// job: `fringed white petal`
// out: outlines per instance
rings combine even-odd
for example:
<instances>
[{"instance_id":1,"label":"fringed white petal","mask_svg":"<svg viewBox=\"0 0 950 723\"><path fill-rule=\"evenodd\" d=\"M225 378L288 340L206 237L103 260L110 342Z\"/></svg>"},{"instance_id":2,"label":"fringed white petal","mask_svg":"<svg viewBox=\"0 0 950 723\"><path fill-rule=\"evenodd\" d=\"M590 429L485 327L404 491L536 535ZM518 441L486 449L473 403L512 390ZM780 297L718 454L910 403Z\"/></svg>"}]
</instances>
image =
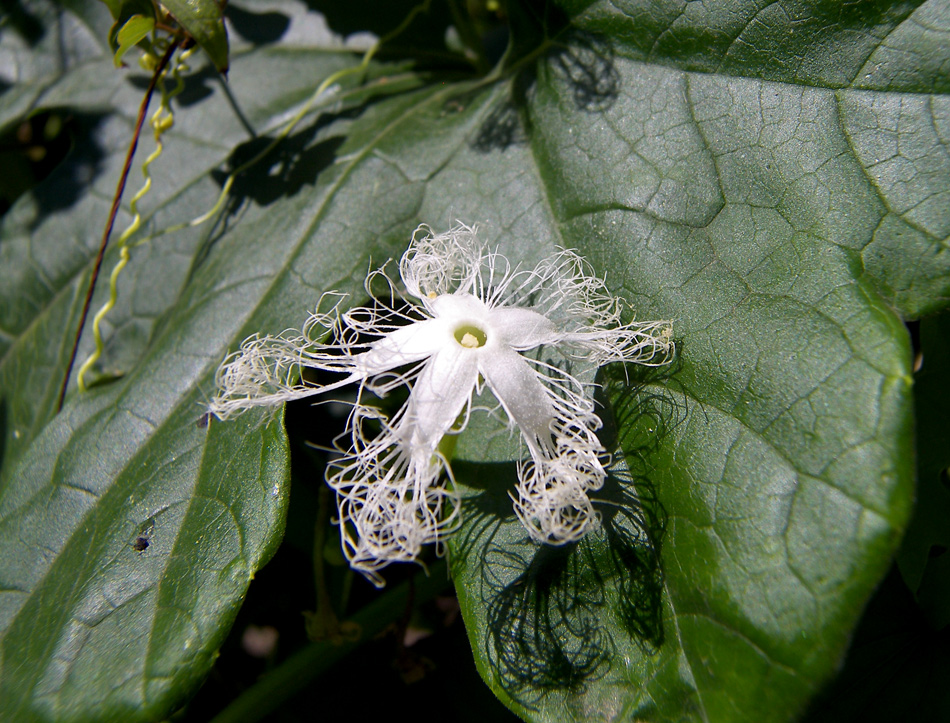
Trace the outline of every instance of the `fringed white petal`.
<instances>
[{"instance_id":1,"label":"fringed white petal","mask_svg":"<svg viewBox=\"0 0 950 723\"><path fill-rule=\"evenodd\" d=\"M488 385L513 424L520 429L532 459L519 465L518 497L513 497L515 512L533 539L550 544L563 544L577 540L599 521L587 493L602 486L606 473L600 459L605 453L595 433L602 423L593 411L593 403L583 395L583 385L571 376L547 366L550 375L541 373L531 366L525 358L508 348L502 348L483 358L481 369Z\"/></svg>"},{"instance_id":2,"label":"fringed white petal","mask_svg":"<svg viewBox=\"0 0 950 723\"><path fill-rule=\"evenodd\" d=\"M442 471L449 471L443 457L436 453L425 459L402 446L398 417L393 427L379 410L360 405L354 408L349 421L351 447L346 454L328 465L327 482L338 494L338 515L345 554L352 567L361 572L377 586L384 584L377 571L392 562L416 560L424 544L438 543L456 527L459 508L450 473L447 478ZM364 424L369 420L380 423L383 431L375 437L366 434Z\"/></svg>"},{"instance_id":3,"label":"fringed white petal","mask_svg":"<svg viewBox=\"0 0 950 723\"><path fill-rule=\"evenodd\" d=\"M410 399L391 422L379 410L361 405L355 407L348 422L350 447L342 458L331 463L327 481L338 493L339 520L343 531L344 551L352 567L363 572L376 584L382 582L376 571L391 562L414 560L424 544L439 543L456 522L458 507L448 466L438 450L438 444L470 402L477 378L475 357L458 344L444 348L427 362L416 380ZM365 434L363 424L368 418L378 422L383 430L371 439ZM449 472L449 479L442 479L443 470Z\"/></svg>"},{"instance_id":4,"label":"fringed white petal","mask_svg":"<svg viewBox=\"0 0 950 723\"><path fill-rule=\"evenodd\" d=\"M428 361L414 384L410 397L403 410L401 422L400 437L404 446L415 456L426 458L432 455L445 434L450 430L471 400L478 376L477 356L453 340Z\"/></svg>"},{"instance_id":5,"label":"fringed white petal","mask_svg":"<svg viewBox=\"0 0 950 723\"><path fill-rule=\"evenodd\" d=\"M519 428L529 448L537 450L551 446L552 428L557 412L553 396L542 382L538 374L521 355L507 347L501 347L492 353L483 357L479 366L488 386L506 413L510 422Z\"/></svg>"},{"instance_id":6,"label":"fringed white petal","mask_svg":"<svg viewBox=\"0 0 950 723\"><path fill-rule=\"evenodd\" d=\"M460 224L445 233L434 234L428 226L423 225L415 230L410 248L402 255L399 267L401 277L409 294L421 300L430 299L468 287L478 272L482 256L482 248L475 238L476 228Z\"/></svg>"},{"instance_id":7,"label":"fringed white petal","mask_svg":"<svg viewBox=\"0 0 950 723\"><path fill-rule=\"evenodd\" d=\"M491 328L498 336L498 341L517 351L525 351L547 344L556 344L560 339L561 334L555 325L546 317L534 310L515 307L504 307L491 310Z\"/></svg>"},{"instance_id":8,"label":"fringed white petal","mask_svg":"<svg viewBox=\"0 0 950 723\"><path fill-rule=\"evenodd\" d=\"M422 361L437 353L445 344L447 335L451 333L447 328L445 322L437 319L426 319L398 328L370 344L367 351L358 355L353 358L353 366L356 373L363 377L372 377L402 366Z\"/></svg>"},{"instance_id":9,"label":"fringed white petal","mask_svg":"<svg viewBox=\"0 0 950 723\"><path fill-rule=\"evenodd\" d=\"M631 363L647 366L659 366L667 364L671 361L674 350L671 321L652 321L650 322L634 322L609 329L604 329L593 327L562 334L562 353L571 358L582 358L596 366L614 362Z\"/></svg>"},{"instance_id":10,"label":"fringed white petal","mask_svg":"<svg viewBox=\"0 0 950 723\"><path fill-rule=\"evenodd\" d=\"M336 302L328 312L322 313L318 311L311 315L302 333L286 332L279 336L251 336L242 343L240 350L227 357L217 371L215 379L216 393L208 409L222 421L254 407L275 407L287 402L339 388L360 379L350 363L350 357L337 346L321 343L339 321L338 308L344 297L338 294L327 294L320 299L337 298ZM301 370L306 367L343 374L343 378L327 386L308 385L300 380Z\"/></svg>"}]
</instances>

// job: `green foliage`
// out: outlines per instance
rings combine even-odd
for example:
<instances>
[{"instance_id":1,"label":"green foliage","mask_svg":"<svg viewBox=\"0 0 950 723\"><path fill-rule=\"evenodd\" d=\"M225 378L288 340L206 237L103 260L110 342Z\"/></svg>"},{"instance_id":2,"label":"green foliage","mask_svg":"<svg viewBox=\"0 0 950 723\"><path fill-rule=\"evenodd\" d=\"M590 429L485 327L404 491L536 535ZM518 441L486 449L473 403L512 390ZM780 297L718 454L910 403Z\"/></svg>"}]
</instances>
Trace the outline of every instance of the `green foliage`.
<instances>
[{"instance_id":1,"label":"green foliage","mask_svg":"<svg viewBox=\"0 0 950 723\"><path fill-rule=\"evenodd\" d=\"M110 44L115 46L114 60L117 68L121 65L123 56L134 46L144 39L154 30L155 24L154 18L140 15L133 15L116 33L114 42Z\"/></svg>"},{"instance_id":2,"label":"green foliage","mask_svg":"<svg viewBox=\"0 0 950 723\"><path fill-rule=\"evenodd\" d=\"M284 531L289 452L282 420L250 415L226 424L202 417L218 363L248 335L299 327L325 290L346 291L359 304L366 270L400 254L417 224L479 223L481 239L528 267L560 246L578 249L641 319L673 318L678 354L671 369L602 371L603 437L615 460L602 500L603 527L574 546L553 549L532 544L510 510L516 457L492 421L473 425L459 441L454 468L465 494L464 527L450 543L449 561L479 671L498 697L525 719L776 721L795 718L835 675L866 602L890 565L911 512L915 474L912 351L904 321L945 309L950 295L949 6L946 1L776 4L583 1L509 3L504 14L469 22L455 2L419 19L435 28L451 13L465 55L445 51L442 36L400 35L398 52L344 77L270 153L235 176L221 212L206 224L189 224L213 208L230 173L259 155L326 78L360 60L298 3L268 3L285 21L268 23L260 7L237 3L231 50L216 1L163 3L222 70L242 115L238 116L209 68L194 60L141 209L144 217L109 320L99 375L114 380L56 404L96 250L148 76L136 68L114 70L105 5L73 2L69 13L33 0L0 38L0 128L45 108L67 109L82 134L64 163L3 216L0 238L0 718L12 720L160 720L187 701L204 679L255 573L272 554ZM922 498L942 494L946 425L945 319L922 321L925 361L917 397ZM905 579L934 618L946 621L945 575L926 557L945 527L935 505L901 557ZM505 22L511 30L510 49L487 76L492 39ZM126 198L117 227L129 223ZM86 332L78 358L92 349Z\"/></svg>"},{"instance_id":3,"label":"green foliage","mask_svg":"<svg viewBox=\"0 0 950 723\"><path fill-rule=\"evenodd\" d=\"M228 55L229 51L227 33L223 21L223 5L215 0L168 0L162 4L176 20L208 55L219 72L227 72L229 65Z\"/></svg>"}]
</instances>

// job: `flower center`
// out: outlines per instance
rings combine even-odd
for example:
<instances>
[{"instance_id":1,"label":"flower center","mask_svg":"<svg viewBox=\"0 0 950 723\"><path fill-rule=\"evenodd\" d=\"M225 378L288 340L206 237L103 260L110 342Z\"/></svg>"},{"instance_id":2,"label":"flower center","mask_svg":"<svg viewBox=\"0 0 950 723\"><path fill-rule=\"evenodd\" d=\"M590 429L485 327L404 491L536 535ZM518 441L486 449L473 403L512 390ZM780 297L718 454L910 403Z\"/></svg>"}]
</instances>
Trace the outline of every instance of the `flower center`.
<instances>
[{"instance_id":1,"label":"flower center","mask_svg":"<svg viewBox=\"0 0 950 723\"><path fill-rule=\"evenodd\" d=\"M474 349L484 346L487 341L487 335L483 330L473 325L467 324L461 326L455 330L454 335L457 342L462 346L469 349Z\"/></svg>"}]
</instances>

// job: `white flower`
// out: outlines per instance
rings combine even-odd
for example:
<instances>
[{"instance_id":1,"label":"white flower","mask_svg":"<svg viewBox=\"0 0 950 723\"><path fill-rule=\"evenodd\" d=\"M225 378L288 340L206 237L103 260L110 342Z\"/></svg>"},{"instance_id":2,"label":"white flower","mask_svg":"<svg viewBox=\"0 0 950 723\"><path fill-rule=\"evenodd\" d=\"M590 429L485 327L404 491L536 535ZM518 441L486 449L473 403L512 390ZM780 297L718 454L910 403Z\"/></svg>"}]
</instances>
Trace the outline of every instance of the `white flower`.
<instances>
[{"instance_id":1,"label":"white flower","mask_svg":"<svg viewBox=\"0 0 950 723\"><path fill-rule=\"evenodd\" d=\"M382 269L370 274L365 285L375 304L339 313L341 296L330 311L311 315L301 334L249 338L217 371L217 395L209 407L221 420L254 406L269 405L322 393L354 383L359 386L344 438L336 441L343 455L329 464L327 482L336 491L344 548L351 565L380 586L378 570L392 561L416 559L423 544L440 543L459 521L459 502L448 461L439 450L442 438L466 428L474 396L488 387L506 414L510 426L518 428L531 459L518 463L518 492L512 495L515 512L533 539L556 545L577 540L599 522L588 495L605 482L605 451L595 432L600 426L589 386L564 369L585 361L589 367L619 361L655 365L668 363L673 353L670 322L620 323L621 306L579 256L565 249L530 270L513 269L505 257L478 244L474 229L461 225L440 235L421 225L398 267L409 301L401 297ZM363 399L366 391L381 397L403 385L411 390L408 400L392 418ZM302 367L344 374L340 381L318 386L299 380ZM373 296L371 286L382 279L390 290L384 299Z\"/></svg>"}]
</instances>

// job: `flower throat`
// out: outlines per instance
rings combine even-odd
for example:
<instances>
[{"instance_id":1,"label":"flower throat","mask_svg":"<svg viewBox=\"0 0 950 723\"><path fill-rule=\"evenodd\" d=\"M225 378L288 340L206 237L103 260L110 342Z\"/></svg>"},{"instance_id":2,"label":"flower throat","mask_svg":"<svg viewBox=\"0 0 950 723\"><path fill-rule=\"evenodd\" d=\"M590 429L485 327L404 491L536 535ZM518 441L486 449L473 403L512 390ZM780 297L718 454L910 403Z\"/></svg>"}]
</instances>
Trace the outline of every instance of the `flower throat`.
<instances>
[{"instance_id":1,"label":"flower throat","mask_svg":"<svg viewBox=\"0 0 950 723\"><path fill-rule=\"evenodd\" d=\"M462 346L466 348L473 349L483 347L487 341L487 334L481 329L472 325L464 325L455 330L454 335L457 342Z\"/></svg>"}]
</instances>

